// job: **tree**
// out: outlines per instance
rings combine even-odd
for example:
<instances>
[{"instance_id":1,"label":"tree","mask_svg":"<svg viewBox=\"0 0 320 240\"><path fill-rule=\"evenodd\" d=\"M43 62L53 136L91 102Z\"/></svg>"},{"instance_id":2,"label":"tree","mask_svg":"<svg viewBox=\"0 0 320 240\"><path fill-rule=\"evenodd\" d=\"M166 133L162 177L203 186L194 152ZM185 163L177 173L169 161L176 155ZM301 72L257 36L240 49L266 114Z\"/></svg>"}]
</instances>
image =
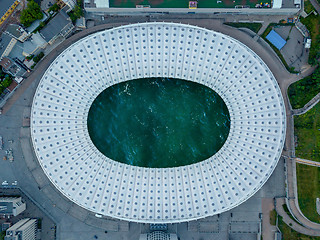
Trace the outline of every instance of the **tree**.
<instances>
[{"instance_id":1,"label":"tree","mask_svg":"<svg viewBox=\"0 0 320 240\"><path fill-rule=\"evenodd\" d=\"M52 5L49 9L49 13L50 11L57 12L58 12L60 8L59 7L56 2L54 5Z\"/></svg>"},{"instance_id":2,"label":"tree","mask_svg":"<svg viewBox=\"0 0 320 240\"><path fill-rule=\"evenodd\" d=\"M7 88L9 85L10 87L10 85L12 81L12 80L11 76L9 76L5 77L5 78L1 83L1 84L3 88Z\"/></svg>"},{"instance_id":3,"label":"tree","mask_svg":"<svg viewBox=\"0 0 320 240\"><path fill-rule=\"evenodd\" d=\"M72 22L75 22L76 20L82 16L83 16L83 11L80 5L78 4L76 4L74 9L70 12L68 13Z\"/></svg>"},{"instance_id":4,"label":"tree","mask_svg":"<svg viewBox=\"0 0 320 240\"><path fill-rule=\"evenodd\" d=\"M33 0L32 0L28 2L27 7L27 8L22 11L20 17L20 22L26 27L30 26L32 22L33 22L38 19L42 19L43 18L43 14L39 5Z\"/></svg>"}]
</instances>

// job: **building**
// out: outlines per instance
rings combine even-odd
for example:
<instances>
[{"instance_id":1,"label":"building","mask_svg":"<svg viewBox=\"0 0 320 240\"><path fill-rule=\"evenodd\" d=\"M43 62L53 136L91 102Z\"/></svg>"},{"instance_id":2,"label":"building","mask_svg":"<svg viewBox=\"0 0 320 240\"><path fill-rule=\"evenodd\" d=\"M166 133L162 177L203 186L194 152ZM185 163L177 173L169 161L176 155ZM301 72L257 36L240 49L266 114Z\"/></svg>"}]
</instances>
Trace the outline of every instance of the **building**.
<instances>
[{"instance_id":1,"label":"building","mask_svg":"<svg viewBox=\"0 0 320 240\"><path fill-rule=\"evenodd\" d=\"M76 28L77 29L81 30L86 29L86 19L84 17L80 17L80 18L76 20L75 24Z\"/></svg>"},{"instance_id":2,"label":"building","mask_svg":"<svg viewBox=\"0 0 320 240\"><path fill-rule=\"evenodd\" d=\"M84 4L85 8L109 8L109 0L84 0Z\"/></svg>"},{"instance_id":3,"label":"building","mask_svg":"<svg viewBox=\"0 0 320 240\"><path fill-rule=\"evenodd\" d=\"M155 231L151 233L142 234L140 235L139 240L178 240L178 238L176 234L163 232L164 231Z\"/></svg>"},{"instance_id":4,"label":"building","mask_svg":"<svg viewBox=\"0 0 320 240\"><path fill-rule=\"evenodd\" d=\"M27 72L25 68L24 68L16 62L11 59L12 58L7 57L3 57L0 61L0 65L1 65L3 70L8 73L15 77L18 77L25 76L23 75Z\"/></svg>"},{"instance_id":5,"label":"building","mask_svg":"<svg viewBox=\"0 0 320 240\"><path fill-rule=\"evenodd\" d=\"M272 174L281 156L284 143L286 127L286 117L282 95L276 79L262 59L247 46L225 34L190 25L152 22L128 25L106 30L92 34L71 45L54 60L41 79L33 100L31 115L31 136L35 152L41 166L49 179L59 191L71 201L88 210L100 215L128 221L144 223L174 223L191 221L223 213L245 202L261 188ZM201 162L190 165L171 168L146 168L123 164L105 156L98 150L91 140L87 128L87 118L90 107L98 95L107 88L115 84L131 80L151 77L175 78L197 82L214 90L225 102L230 115L230 130L227 140L217 153ZM80 162L85 164L78 166Z\"/></svg>"},{"instance_id":6,"label":"building","mask_svg":"<svg viewBox=\"0 0 320 240\"><path fill-rule=\"evenodd\" d=\"M16 24L11 24L7 27L6 32L6 33L10 35L12 37L21 42L23 42L27 39L29 35L26 30L22 27Z\"/></svg>"},{"instance_id":7,"label":"building","mask_svg":"<svg viewBox=\"0 0 320 240\"><path fill-rule=\"evenodd\" d=\"M50 44L51 44L59 37L66 37L71 33L74 28L74 26L70 18L65 11L61 10L44 28L40 30L40 34L45 41Z\"/></svg>"},{"instance_id":8,"label":"building","mask_svg":"<svg viewBox=\"0 0 320 240\"><path fill-rule=\"evenodd\" d=\"M5 240L35 240L36 238L36 227L37 221L36 219L32 219L26 218L21 220L6 230L6 235L4 239Z\"/></svg>"},{"instance_id":9,"label":"building","mask_svg":"<svg viewBox=\"0 0 320 240\"><path fill-rule=\"evenodd\" d=\"M23 54L24 48L24 41L23 43L19 41L15 38L10 35L6 32L3 32L0 38L0 59L2 59L4 57L9 57L12 59L18 59L21 61L23 61L25 57Z\"/></svg>"},{"instance_id":10,"label":"building","mask_svg":"<svg viewBox=\"0 0 320 240\"><path fill-rule=\"evenodd\" d=\"M23 212L26 208L26 203L22 201L22 198L20 197L1 197L0 200L0 216L7 217L16 216Z\"/></svg>"},{"instance_id":11,"label":"building","mask_svg":"<svg viewBox=\"0 0 320 240\"><path fill-rule=\"evenodd\" d=\"M77 1L75 0L57 0L57 4L62 10L64 7L64 10L67 5L67 12L71 11L75 6L77 3Z\"/></svg>"},{"instance_id":12,"label":"building","mask_svg":"<svg viewBox=\"0 0 320 240\"><path fill-rule=\"evenodd\" d=\"M32 34L23 44L23 50L22 55L26 57L32 55L36 55L42 51L47 45L47 43L42 37L39 32Z\"/></svg>"},{"instance_id":13,"label":"building","mask_svg":"<svg viewBox=\"0 0 320 240\"><path fill-rule=\"evenodd\" d=\"M16 44L17 42L17 40L9 35L10 34L3 32L0 38L0 59L4 57L9 55Z\"/></svg>"},{"instance_id":14,"label":"building","mask_svg":"<svg viewBox=\"0 0 320 240\"><path fill-rule=\"evenodd\" d=\"M9 222L5 222L3 223L2 223L1 227L1 231L5 231L13 225Z\"/></svg>"}]
</instances>

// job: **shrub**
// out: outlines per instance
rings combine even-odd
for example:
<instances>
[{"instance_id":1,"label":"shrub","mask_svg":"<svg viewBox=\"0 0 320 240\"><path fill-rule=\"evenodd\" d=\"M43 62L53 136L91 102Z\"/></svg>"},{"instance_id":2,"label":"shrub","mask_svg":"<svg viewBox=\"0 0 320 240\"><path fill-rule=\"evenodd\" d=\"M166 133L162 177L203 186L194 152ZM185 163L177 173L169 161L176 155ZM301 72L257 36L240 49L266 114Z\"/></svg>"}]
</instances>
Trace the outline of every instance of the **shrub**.
<instances>
[{"instance_id":1,"label":"shrub","mask_svg":"<svg viewBox=\"0 0 320 240\"><path fill-rule=\"evenodd\" d=\"M33 62L37 63L44 57L44 53L42 52L40 53L32 59L35 61Z\"/></svg>"}]
</instances>

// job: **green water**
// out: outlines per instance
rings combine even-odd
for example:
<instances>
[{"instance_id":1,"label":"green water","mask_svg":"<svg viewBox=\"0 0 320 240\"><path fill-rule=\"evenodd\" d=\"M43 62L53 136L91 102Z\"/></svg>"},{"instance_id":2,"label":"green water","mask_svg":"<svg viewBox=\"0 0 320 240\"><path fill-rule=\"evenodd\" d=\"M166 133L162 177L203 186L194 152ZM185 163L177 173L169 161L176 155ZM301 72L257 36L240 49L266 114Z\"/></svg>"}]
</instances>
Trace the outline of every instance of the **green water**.
<instances>
[{"instance_id":1,"label":"green water","mask_svg":"<svg viewBox=\"0 0 320 240\"><path fill-rule=\"evenodd\" d=\"M106 156L116 161L137 166L155 168L175 167L187 165L205 160L217 152L225 142L229 133L230 124L228 108L218 94L206 86L196 83L178 79L150 78L148 79L137 79L114 85L104 90L94 101L89 111L88 120L88 129L90 137L97 148Z\"/></svg>"}]
</instances>

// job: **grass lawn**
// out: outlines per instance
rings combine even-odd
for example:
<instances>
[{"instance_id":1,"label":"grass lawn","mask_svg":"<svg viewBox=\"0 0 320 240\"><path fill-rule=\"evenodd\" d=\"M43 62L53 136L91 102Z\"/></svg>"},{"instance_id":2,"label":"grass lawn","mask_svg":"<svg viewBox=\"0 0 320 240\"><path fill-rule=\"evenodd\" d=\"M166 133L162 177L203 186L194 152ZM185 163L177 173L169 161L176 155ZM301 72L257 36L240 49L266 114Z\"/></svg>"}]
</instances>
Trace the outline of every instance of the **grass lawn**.
<instances>
[{"instance_id":1,"label":"grass lawn","mask_svg":"<svg viewBox=\"0 0 320 240\"><path fill-rule=\"evenodd\" d=\"M297 141L298 141L296 149L296 156L302 158L320 162L320 122L320 103L316 104L311 110L302 115L296 116L294 117L295 133L297 137Z\"/></svg>"},{"instance_id":2,"label":"grass lawn","mask_svg":"<svg viewBox=\"0 0 320 240\"><path fill-rule=\"evenodd\" d=\"M312 5L309 0L304 0L304 10L308 15L311 11L315 10L313 6Z\"/></svg>"},{"instance_id":3,"label":"grass lawn","mask_svg":"<svg viewBox=\"0 0 320 240\"><path fill-rule=\"evenodd\" d=\"M302 79L290 85L288 89L288 94L292 108L295 109L301 108L306 104L316 95L320 92L320 67L318 67L313 74Z\"/></svg>"},{"instance_id":4,"label":"grass lawn","mask_svg":"<svg viewBox=\"0 0 320 240\"><path fill-rule=\"evenodd\" d=\"M317 237L307 236L297 232L288 226L283 222L282 217L279 216L278 219L278 226L280 230L282 233L282 239L287 240L320 240L320 237Z\"/></svg>"},{"instance_id":5,"label":"grass lawn","mask_svg":"<svg viewBox=\"0 0 320 240\"><path fill-rule=\"evenodd\" d=\"M308 17L304 18L301 17L300 20L307 28L309 31L311 35L312 43L311 41L311 46L309 54L309 64L316 64L317 62L316 58L320 58L320 16L318 15L310 14ZM306 3L309 11L312 11L313 7L309 5L311 3L307 3L305 2L310 2L308 1L304 2Z\"/></svg>"},{"instance_id":6,"label":"grass lawn","mask_svg":"<svg viewBox=\"0 0 320 240\"><path fill-rule=\"evenodd\" d=\"M262 26L262 24L260 23L237 23L228 22L224 23L224 24L237 28L247 28L251 30L256 33L258 33L258 32Z\"/></svg>"},{"instance_id":7,"label":"grass lawn","mask_svg":"<svg viewBox=\"0 0 320 240\"><path fill-rule=\"evenodd\" d=\"M276 223L277 213L275 209L274 208L271 212L270 210L270 224L274 226L276 225Z\"/></svg>"},{"instance_id":8,"label":"grass lawn","mask_svg":"<svg viewBox=\"0 0 320 240\"><path fill-rule=\"evenodd\" d=\"M109 3L110 7L125 8L134 8L138 5L149 5L153 8L188 8L189 0L110 0ZM267 3L271 4L271 2L266 0L259 1L255 0L225 0L221 1L213 0L198 0L198 8L233 8L238 5L245 5L250 7L254 7L258 3Z\"/></svg>"},{"instance_id":9,"label":"grass lawn","mask_svg":"<svg viewBox=\"0 0 320 240\"><path fill-rule=\"evenodd\" d=\"M310 220L314 222L320 223L320 215L316 211L316 198L320 196L320 168L301 164L297 164L297 178L298 192L298 196L299 206L303 214Z\"/></svg>"}]
</instances>

